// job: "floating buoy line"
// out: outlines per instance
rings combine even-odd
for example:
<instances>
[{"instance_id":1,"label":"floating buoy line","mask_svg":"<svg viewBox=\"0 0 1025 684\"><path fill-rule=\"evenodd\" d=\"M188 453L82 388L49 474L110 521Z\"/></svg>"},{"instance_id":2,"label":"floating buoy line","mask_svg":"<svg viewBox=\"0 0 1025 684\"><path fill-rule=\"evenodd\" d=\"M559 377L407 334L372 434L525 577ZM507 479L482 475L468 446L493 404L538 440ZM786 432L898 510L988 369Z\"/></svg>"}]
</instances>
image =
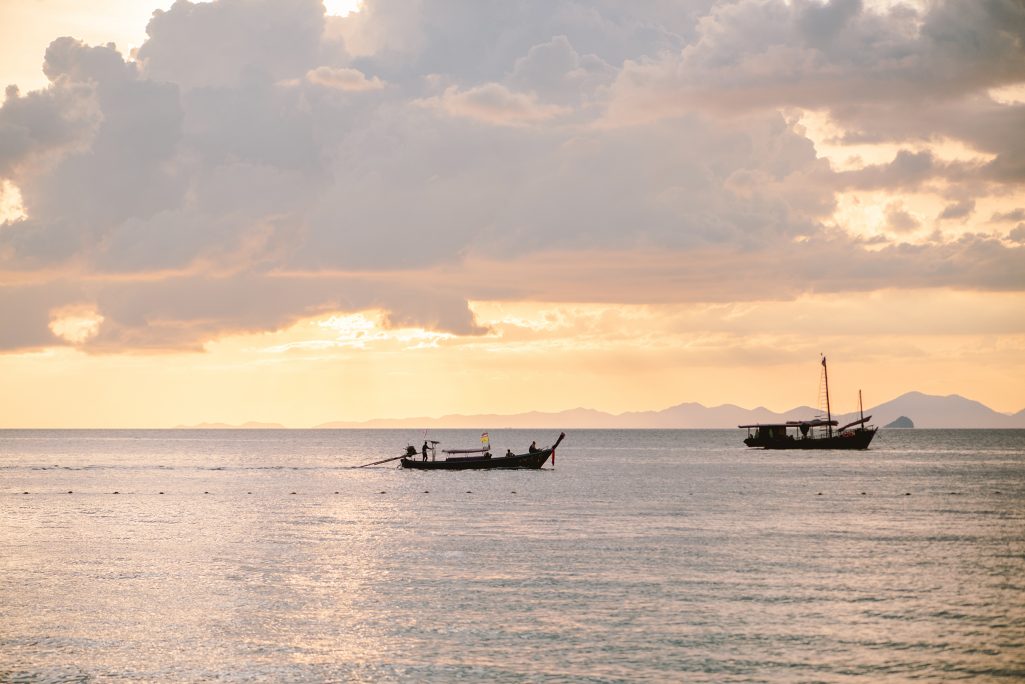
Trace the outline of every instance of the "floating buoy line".
<instances>
[{"instance_id":1,"label":"floating buoy line","mask_svg":"<svg viewBox=\"0 0 1025 684\"><path fill-rule=\"evenodd\" d=\"M894 494L892 496L899 496L908 497L912 496L912 492L906 491ZM949 496L962 496L965 492L952 491L944 493ZM995 490L990 493L997 496L1003 493L999 490ZM814 493L814 496L819 497L824 496L823 492L819 491ZM118 495L122 493L118 490L114 490L109 494ZM868 496L868 492L864 491L859 491L860 496ZM210 490L203 490L202 495L211 495ZM290 491L287 495L298 495L299 491ZM387 490L381 490L376 493L382 495L387 494ZM29 495L33 492L23 490L22 495ZM66 494L75 494L74 490L67 490ZM473 494L473 490L466 490L464 494ZM165 491L158 491L156 495L165 495ZM245 495L252 495L254 492L246 490ZM431 490L423 490L422 494L429 494ZM333 491L333 495L339 495L341 491ZM512 490L510 494L517 495L517 490ZM135 492L138 494L146 494L146 492ZM693 491L688 494L693 496ZM45 494L46 492L36 492Z\"/></svg>"}]
</instances>

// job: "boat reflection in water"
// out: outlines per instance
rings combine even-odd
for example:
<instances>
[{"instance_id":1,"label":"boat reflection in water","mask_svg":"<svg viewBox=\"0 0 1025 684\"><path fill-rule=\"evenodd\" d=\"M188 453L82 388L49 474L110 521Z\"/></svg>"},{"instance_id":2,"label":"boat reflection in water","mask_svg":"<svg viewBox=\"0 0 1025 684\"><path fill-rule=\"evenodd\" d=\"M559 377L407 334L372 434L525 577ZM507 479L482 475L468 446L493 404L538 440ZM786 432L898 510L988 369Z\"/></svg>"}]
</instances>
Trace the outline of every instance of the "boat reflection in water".
<instances>
[{"instance_id":1,"label":"boat reflection in water","mask_svg":"<svg viewBox=\"0 0 1025 684\"><path fill-rule=\"evenodd\" d=\"M864 416L861 404L861 393L859 389L859 408L860 418L834 430L838 423L831 416L826 358L822 357L822 361L827 419L796 420L779 423L740 425L741 429L748 429L748 435L744 442L749 447L772 449L843 449L856 450L867 449L878 428L865 425L872 417Z\"/></svg>"}]
</instances>

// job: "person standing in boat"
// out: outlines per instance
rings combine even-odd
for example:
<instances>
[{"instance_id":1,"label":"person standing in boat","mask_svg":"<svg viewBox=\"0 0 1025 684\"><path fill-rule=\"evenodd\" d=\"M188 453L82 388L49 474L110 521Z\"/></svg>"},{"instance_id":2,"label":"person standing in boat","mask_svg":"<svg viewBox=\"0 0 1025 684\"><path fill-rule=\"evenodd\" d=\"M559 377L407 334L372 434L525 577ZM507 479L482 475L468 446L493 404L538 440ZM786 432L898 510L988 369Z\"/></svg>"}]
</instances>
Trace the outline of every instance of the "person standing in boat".
<instances>
[{"instance_id":1,"label":"person standing in boat","mask_svg":"<svg viewBox=\"0 0 1025 684\"><path fill-rule=\"evenodd\" d=\"M422 447L422 460L427 462L428 458L428 442L425 440Z\"/></svg>"}]
</instances>

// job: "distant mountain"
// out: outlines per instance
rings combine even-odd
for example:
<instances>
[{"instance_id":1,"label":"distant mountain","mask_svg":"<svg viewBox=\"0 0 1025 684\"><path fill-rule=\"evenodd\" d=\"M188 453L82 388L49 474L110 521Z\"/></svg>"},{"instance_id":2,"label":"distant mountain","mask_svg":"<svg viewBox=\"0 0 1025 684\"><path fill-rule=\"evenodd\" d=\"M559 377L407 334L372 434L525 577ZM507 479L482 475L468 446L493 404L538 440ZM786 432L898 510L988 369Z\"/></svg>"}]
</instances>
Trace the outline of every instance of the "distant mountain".
<instances>
[{"instance_id":1,"label":"distant mountain","mask_svg":"<svg viewBox=\"0 0 1025 684\"><path fill-rule=\"evenodd\" d=\"M913 421L905 416L901 416L882 427L887 428L909 429L915 427Z\"/></svg>"},{"instance_id":2,"label":"distant mountain","mask_svg":"<svg viewBox=\"0 0 1025 684\"><path fill-rule=\"evenodd\" d=\"M941 396L927 395L920 392L910 392L864 412L873 414L873 423L885 425L901 416L911 417L917 428L1025 428L1025 409L1013 415L1009 415L997 412L979 402L956 395ZM853 419L854 414L846 414L846 418Z\"/></svg>"},{"instance_id":3,"label":"distant mountain","mask_svg":"<svg viewBox=\"0 0 1025 684\"><path fill-rule=\"evenodd\" d=\"M730 404L710 407L691 402L656 411L631 412L612 414L590 409L579 408L552 413L534 412L515 414L448 415L437 418L422 417L391 419L378 419L362 422L340 421L321 424L316 428L408 428L412 427L453 428L548 428L555 429L578 428L646 429L657 428L734 428L742 424L776 422L807 418L820 414L816 408L800 406L780 414L763 407L748 409ZM911 392L865 411L865 415L872 415L872 425L886 425L901 417L911 417L915 426L922 428L1025 428L1025 409L1013 415L999 413L978 402L955 395L943 397ZM858 413L833 415L842 424L857 419Z\"/></svg>"},{"instance_id":4,"label":"distant mountain","mask_svg":"<svg viewBox=\"0 0 1025 684\"><path fill-rule=\"evenodd\" d=\"M178 425L174 427L177 429L283 429L286 427L277 423L272 423L254 422L250 421L245 423L236 425L221 423L210 423L206 422L193 425Z\"/></svg>"}]
</instances>

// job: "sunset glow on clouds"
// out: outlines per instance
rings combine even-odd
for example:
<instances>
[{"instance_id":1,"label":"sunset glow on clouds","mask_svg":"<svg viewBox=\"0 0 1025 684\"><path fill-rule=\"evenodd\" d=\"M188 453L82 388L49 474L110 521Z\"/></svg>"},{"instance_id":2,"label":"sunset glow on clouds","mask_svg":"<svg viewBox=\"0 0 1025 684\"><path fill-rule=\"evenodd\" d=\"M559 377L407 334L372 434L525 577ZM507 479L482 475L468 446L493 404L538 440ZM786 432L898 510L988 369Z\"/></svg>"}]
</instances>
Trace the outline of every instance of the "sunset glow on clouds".
<instances>
[{"instance_id":1,"label":"sunset glow on clouds","mask_svg":"<svg viewBox=\"0 0 1025 684\"><path fill-rule=\"evenodd\" d=\"M851 395L861 386L876 403L910 390L970 396L1006 412L1025 406L1025 6L1013 0L908 3L798 0L586 3L576 1L480 2L374 0L327 7L314 0L217 1L159 6L132 55L99 39L52 36L39 46L8 41L5 50L35 50L46 83L8 88L0 116L0 371L7 387L2 426L165 425L190 422L268 420L301 427L329 420L590 407L613 411L659 408L685 401L785 408L815 400L818 352L829 352ZM38 33L43 11L26 1L0 9L4 32ZM128 17L122 2L95 9Z\"/></svg>"}]
</instances>

